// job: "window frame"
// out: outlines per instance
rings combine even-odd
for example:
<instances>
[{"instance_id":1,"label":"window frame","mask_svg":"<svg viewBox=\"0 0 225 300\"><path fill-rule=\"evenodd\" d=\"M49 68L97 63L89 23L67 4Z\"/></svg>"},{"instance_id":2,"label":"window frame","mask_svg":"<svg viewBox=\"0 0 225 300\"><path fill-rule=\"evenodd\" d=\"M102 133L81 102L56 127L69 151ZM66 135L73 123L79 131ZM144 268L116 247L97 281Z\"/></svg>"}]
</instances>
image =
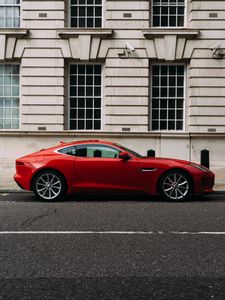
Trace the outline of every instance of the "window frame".
<instances>
[{"instance_id":1,"label":"window frame","mask_svg":"<svg viewBox=\"0 0 225 300\"><path fill-rule=\"evenodd\" d=\"M119 153L123 151L122 150L118 148L109 145L101 144L90 143L86 144L78 144L69 146L65 146L60 148L54 151L59 154L68 156L78 158L95 159L121 159L118 157L95 157L81 156L73 155L61 152L60 151L60 150L68 148L74 148L76 150L79 146L88 148L89 147L97 146L100 147L104 147L112 149L118 151Z\"/></svg>"},{"instance_id":2,"label":"window frame","mask_svg":"<svg viewBox=\"0 0 225 300\"><path fill-rule=\"evenodd\" d=\"M99 62L92 62L94 63L87 61L89 62L84 61L86 62L71 62L68 64L67 77L67 83L68 81L67 90L67 99L66 112L67 120L65 120L66 125L67 129L74 132L74 131L83 132L92 132L96 131L98 132L103 131L104 117L104 108L103 104L104 94L103 95L104 89L104 69L105 67L103 63ZM101 104L100 108L101 112L100 129L71 129L70 126L70 97L71 99L70 90L70 69L71 65L101 65Z\"/></svg>"},{"instance_id":3,"label":"window frame","mask_svg":"<svg viewBox=\"0 0 225 300\"><path fill-rule=\"evenodd\" d=\"M11 27L6 26L2 27L0 25L0 28L8 29L12 29L21 28L22 20L22 9L21 0L20 1L20 3L18 4L0 4L0 7L14 7L12 8L17 7L19 8L19 26L9 26ZM4 23L6 23L6 19L5 10L4 13ZM15 19L13 18L12 18L13 20Z\"/></svg>"},{"instance_id":4,"label":"window frame","mask_svg":"<svg viewBox=\"0 0 225 300\"><path fill-rule=\"evenodd\" d=\"M184 22L183 26L153 26L153 16L154 18L153 9L153 0L151 0L150 11L150 26L151 28L160 29L180 29L178 28L182 29L187 28L188 24L188 12L189 10L188 5L188 1L186 0L184 0Z\"/></svg>"},{"instance_id":5,"label":"window frame","mask_svg":"<svg viewBox=\"0 0 225 300\"><path fill-rule=\"evenodd\" d=\"M71 0L68 0L67 7L67 12L68 10L67 17L67 21L68 27L76 29L88 29L86 30L91 29L100 29L105 27L106 16L105 9L105 0L102 0L102 5L101 3L102 8L101 23L101 27L82 27L76 26L78 27L72 27L71 24ZM86 16L85 17L86 19Z\"/></svg>"},{"instance_id":6,"label":"window frame","mask_svg":"<svg viewBox=\"0 0 225 300\"><path fill-rule=\"evenodd\" d=\"M21 97L22 93L21 88L21 80L22 76L21 71L21 64L16 62L6 63L2 62L1 64L0 62L0 65L8 65L10 66L15 65L19 66L19 96L18 95L19 101L19 107L18 105L19 113L18 117L19 121L19 125L18 128L3 128L1 129L0 127L0 132L5 131L20 131L21 129L21 124L22 108Z\"/></svg>"},{"instance_id":7,"label":"window frame","mask_svg":"<svg viewBox=\"0 0 225 300\"><path fill-rule=\"evenodd\" d=\"M149 84L150 84L149 89L149 115L148 130L152 132L169 133L183 133L187 131L187 114L186 116L188 104L187 103L187 81L188 75L187 77L188 71L188 67L186 63L182 62L168 62L170 63L164 62L154 62L150 64L149 71L149 79L150 77ZM184 88L183 101L183 128L182 130L172 129L163 129L153 130L152 127L152 102L153 94L152 96L153 78L153 66L157 66L155 65L166 66L171 66L175 65L176 66L180 66L178 65L184 66L184 83L183 90Z\"/></svg>"}]
</instances>

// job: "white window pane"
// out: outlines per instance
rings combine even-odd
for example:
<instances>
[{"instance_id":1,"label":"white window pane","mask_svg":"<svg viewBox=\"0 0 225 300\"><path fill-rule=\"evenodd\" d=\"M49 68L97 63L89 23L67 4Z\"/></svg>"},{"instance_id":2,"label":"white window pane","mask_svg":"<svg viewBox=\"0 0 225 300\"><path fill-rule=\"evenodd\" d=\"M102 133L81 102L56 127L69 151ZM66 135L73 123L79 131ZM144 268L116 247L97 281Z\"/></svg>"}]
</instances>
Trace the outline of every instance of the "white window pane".
<instances>
[{"instance_id":1,"label":"white window pane","mask_svg":"<svg viewBox=\"0 0 225 300\"><path fill-rule=\"evenodd\" d=\"M11 129L11 119L4 119L3 121L3 125L4 129Z\"/></svg>"},{"instance_id":2,"label":"white window pane","mask_svg":"<svg viewBox=\"0 0 225 300\"><path fill-rule=\"evenodd\" d=\"M4 13L4 7L0 7L0 15L1 21L3 21Z\"/></svg>"},{"instance_id":3,"label":"white window pane","mask_svg":"<svg viewBox=\"0 0 225 300\"><path fill-rule=\"evenodd\" d=\"M151 124L152 130L183 130L184 100L184 65L154 65L152 68L152 94L151 109Z\"/></svg>"},{"instance_id":4,"label":"white window pane","mask_svg":"<svg viewBox=\"0 0 225 300\"><path fill-rule=\"evenodd\" d=\"M5 99L4 102L4 106L7 107L11 107L11 99Z\"/></svg>"},{"instance_id":5,"label":"white window pane","mask_svg":"<svg viewBox=\"0 0 225 300\"><path fill-rule=\"evenodd\" d=\"M81 64L77 65L70 65L70 108L69 112L70 120L70 129L83 130L88 130L101 129L101 124L100 120L101 116L101 65Z\"/></svg>"},{"instance_id":6,"label":"white window pane","mask_svg":"<svg viewBox=\"0 0 225 300\"><path fill-rule=\"evenodd\" d=\"M15 18L13 21L13 27L20 27L20 19L19 18Z\"/></svg>"},{"instance_id":7,"label":"white window pane","mask_svg":"<svg viewBox=\"0 0 225 300\"><path fill-rule=\"evenodd\" d=\"M19 5L20 3L20 1L18 0L10 0L10 3L9 4L15 5Z\"/></svg>"},{"instance_id":8,"label":"white window pane","mask_svg":"<svg viewBox=\"0 0 225 300\"><path fill-rule=\"evenodd\" d=\"M0 27L12 28L13 27L19 27L20 25L20 1L16 0L10 0L4 1L0 0Z\"/></svg>"},{"instance_id":9,"label":"white window pane","mask_svg":"<svg viewBox=\"0 0 225 300\"><path fill-rule=\"evenodd\" d=\"M152 26L155 27L183 27L184 25L185 4L185 1L178 1L175 0L171 1L153 1L152 8Z\"/></svg>"},{"instance_id":10,"label":"white window pane","mask_svg":"<svg viewBox=\"0 0 225 300\"><path fill-rule=\"evenodd\" d=\"M17 108L12 108L12 118L18 118L19 116L19 109Z\"/></svg>"},{"instance_id":11,"label":"white window pane","mask_svg":"<svg viewBox=\"0 0 225 300\"><path fill-rule=\"evenodd\" d=\"M14 8L13 11L14 18L18 18L20 14L19 8Z\"/></svg>"},{"instance_id":12,"label":"white window pane","mask_svg":"<svg viewBox=\"0 0 225 300\"><path fill-rule=\"evenodd\" d=\"M8 65L0 64L0 77L2 85L0 85L0 129L18 129L19 127L19 71L19 65ZM12 98L12 92L18 98ZM13 73L16 76L12 76Z\"/></svg>"},{"instance_id":13,"label":"white window pane","mask_svg":"<svg viewBox=\"0 0 225 300\"><path fill-rule=\"evenodd\" d=\"M4 96L11 96L11 86L4 86Z\"/></svg>"},{"instance_id":14,"label":"white window pane","mask_svg":"<svg viewBox=\"0 0 225 300\"><path fill-rule=\"evenodd\" d=\"M4 65L4 74L7 75L11 75L11 65Z\"/></svg>"},{"instance_id":15,"label":"white window pane","mask_svg":"<svg viewBox=\"0 0 225 300\"><path fill-rule=\"evenodd\" d=\"M15 75L19 75L19 65L12 65L11 68L12 74Z\"/></svg>"},{"instance_id":16,"label":"white window pane","mask_svg":"<svg viewBox=\"0 0 225 300\"><path fill-rule=\"evenodd\" d=\"M102 27L102 2L103 1L99 0L94 3L94 1L86 0L78 0L80 1L71 0L70 11L71 23L71 27Z\"/></svg>"},{"instance_id":17,"label":"white window pane","mask_svg":"<svg viewBox=\"0 0 225 300\"><path fill-rule=\"evenodd\" d=\"M13 119L12 122L12 129L19 129L19 119Z\"/></svg>"},{"instance_id":18,"label":"white window pane","mask_svg":"<svg viewBox=\"0 0 225 300\"><path fill-rule=\"evenodd\" d=\"M6 7L5 10L5 14L6 18L12 18L13 14L13 8L11 7Z\"/></svg>"},{"instance_id":19,"label":"white window pane","mask_svg":"<svg viewBox=\"0 0 225 300\"><path fill-rule=\"evenodd\" d=\"M19 96L19 87L17 86L13 86L12 89L12 96Z\"/></svg>"},{"instance_id":20,"label":"white window pane","mask_svg":"<svg viewBox=\"0 0 225 300\"><path fill-rule=\"evenodd\" d=\"M11 79L11 84L14 85L18 85L19 81L19 76L12 76Z\"/></svg>"},{"instance_id":21,"label":"white window pane","mask_svg":"<svg viewBox=\"0 0 225 300\"><path fill-rule=\"evenodd\" d=\"M11 108L5 108L4 113L4 117L7 118L11 118Z\"/></svg>"},{"instance_id":22,"label":"white window pane","mask_svg":"<svg viewBox=\"0 0 225 300\"><path fill-rule=\"evenodd\" d=\"M12 107L19 107L19 99L12 99Z\"/></svg>"},{"instance_id":23,"label":"white window pane","mask_svg":"<svg viewBox=\"0 0 225 300\"><path fill-rule=\"evenodd\" d=\"M12 83L11 77L7 75L7 76L4 77L4 85L11 85Z\"/></svg>"}]
</instances>

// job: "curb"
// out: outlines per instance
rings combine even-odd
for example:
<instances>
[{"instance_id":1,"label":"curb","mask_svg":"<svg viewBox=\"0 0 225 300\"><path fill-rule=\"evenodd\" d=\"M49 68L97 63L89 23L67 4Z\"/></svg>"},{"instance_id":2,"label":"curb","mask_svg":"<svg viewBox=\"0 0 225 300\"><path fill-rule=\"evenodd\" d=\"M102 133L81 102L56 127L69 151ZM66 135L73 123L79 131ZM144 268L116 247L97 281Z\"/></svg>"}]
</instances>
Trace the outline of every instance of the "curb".
<instances>
[{"instance_id":1,"label":"curb","mask_svg":"<svg viewBox=\"0 0 225 300\"><path fill-rule=\"evenodd\" d=\"M13 193L26 194L33 193L31 191L21 190L7 189L0 189L0 194L5 193Z\"/></svg>"}]
</instances>

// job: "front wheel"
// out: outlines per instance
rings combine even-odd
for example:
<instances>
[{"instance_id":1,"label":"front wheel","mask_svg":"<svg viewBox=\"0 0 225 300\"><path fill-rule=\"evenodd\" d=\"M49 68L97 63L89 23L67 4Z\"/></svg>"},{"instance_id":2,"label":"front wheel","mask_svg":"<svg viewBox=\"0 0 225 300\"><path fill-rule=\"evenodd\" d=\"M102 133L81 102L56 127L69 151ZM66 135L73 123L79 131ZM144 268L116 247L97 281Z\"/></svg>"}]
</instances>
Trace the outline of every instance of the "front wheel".
<instances>
[{"instance_id":1,"label":"front wheel","mask_svg":"<svg viewBox=\"0 0 225 300\"><path fill-rule=\"evenodd\" d=\"M174 201L181 201L186 200L192 196L193 189L192 187L192 183L190 178L186 173L179 170L171 170L161 177L159 184L159 188L160 196L165 199L167 200Z\"/></svg>"},{"instance_id":2,"label":"front wheel","mask_svg":"<svg viewBox=\"0 0 225 300\"><path fill-rule=\"evenodd\" d=\"M38 173L34 179L32 187L34 193L37 198L43 201L57 201L61 199L66 193L66 186L65 181L62 175L55 171L51 170L45 170L39 173Z\"/></svg>"}]
</instances>

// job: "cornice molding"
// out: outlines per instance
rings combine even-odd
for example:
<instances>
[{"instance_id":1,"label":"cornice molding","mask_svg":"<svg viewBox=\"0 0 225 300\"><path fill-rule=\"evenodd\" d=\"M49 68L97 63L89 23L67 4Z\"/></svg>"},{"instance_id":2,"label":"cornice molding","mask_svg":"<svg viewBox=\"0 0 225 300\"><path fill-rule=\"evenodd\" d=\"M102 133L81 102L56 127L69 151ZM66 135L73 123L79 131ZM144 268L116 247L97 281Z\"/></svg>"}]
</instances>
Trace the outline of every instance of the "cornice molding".
<instances>
[{"instance_id":1,"label":"cornice molding","mask_svg":"<svg viewBox=\"0 0 225 300\"><path fill-rule=\"evenodd\" d=\"M21 39L28 36L29 32L29 30L24 28L0 28L0 46L1 44L0 51L0 61L9 60L13 59L17 42L17 39Z\"/></svg>"},{"instance_id":2,"label":"cornice molding","mask_svg":"<svg viewBox=\"0 0 225 300\"><path fill-rule=\"evenodd\" d=\"M57 32L59 37L68 41L68 51L62 51L64 58L68 58L77 59L83 61L95 60L100 59L105 59L108 51L108 45L106 42L108 37L112 36L113 32L113 29L97 28L90 29L88 28L81 29L73 28L66 28L62 29L58 29ZM100 47L102 51L100 52ZM68 52L70 54L68 57Z\"/></svg>"},{"instance_id":3,"label":"cornice molding","mask_svg":"<svg viewBox=\"0 0 225 300\"><path fill-rule=\"evenodd\" d=\"M88 35L95 36L103 38L106 38L112 35L113 33L113 29L97 28L78 28L80 29L72 28L65 28L61 29L57 29L58 35L63 38L67 38L76 37L80 35Z\"/></svg>"},{"instance_id":4,"label":"cornice molding","mask_svg":"<svg viewBox=\"0 0 225 300\"><path fill-rule=\"evenodd\" d=\"M67 130L63 131L16 131L0 131L0 137L9 136L19 136L17 137L26 136L38 136L42 137L44 136L48 137L51 136L65 137L84 138L91 138L91 139L95 138L99 139L104 138L112 138L116 137L129 138L138 138L161 139L225 139L225 133L211 133L213 134L205 133L195 133L175 132L171 133L161 132L103 132L99 131L99 132L95 131L91 132L80 132Z\"/></svg>"},{"instance_id":5,"label":"cornice molding","mask_svg":"<svg viewBox=\"0 0 225 300\"><path fill-rule=\"evenodd\" d=\"M29 31L28 29L24 28L0 28L0 35L4 35L11 36L19 38L26 37L28 35Z\"/></svg>"},{"instance_id":6,"label":"cornice molding","mask_svg":"<svg viewBox=\"0 0 225 300\"><path fill-rule=\"evenodd\" d=\"M194 48L193 43L188 43L189 40L192 40L199 35L199 31L195 29L165 29L145 28L147 29L142 29L142 33L146 39L146 47L147 55L149 58L162 60L169 61L190 60L192 56Z\"/></svg>"},{"instance_id":7,"label":"cornice molding","mask_svg":"<svg viewBox=\"0 0 225 300\"><path fill-rule=\"evenodd\" d=\"M162 28L158 29L146 28L148 29L142 29L142 32L145 37L150 39L158 37L162 37L166 35L176 35L176 36L188 39L191 39L197 37L199 34L199 30L193 29L160 29Z\"/></svg>"}]
</instances>

